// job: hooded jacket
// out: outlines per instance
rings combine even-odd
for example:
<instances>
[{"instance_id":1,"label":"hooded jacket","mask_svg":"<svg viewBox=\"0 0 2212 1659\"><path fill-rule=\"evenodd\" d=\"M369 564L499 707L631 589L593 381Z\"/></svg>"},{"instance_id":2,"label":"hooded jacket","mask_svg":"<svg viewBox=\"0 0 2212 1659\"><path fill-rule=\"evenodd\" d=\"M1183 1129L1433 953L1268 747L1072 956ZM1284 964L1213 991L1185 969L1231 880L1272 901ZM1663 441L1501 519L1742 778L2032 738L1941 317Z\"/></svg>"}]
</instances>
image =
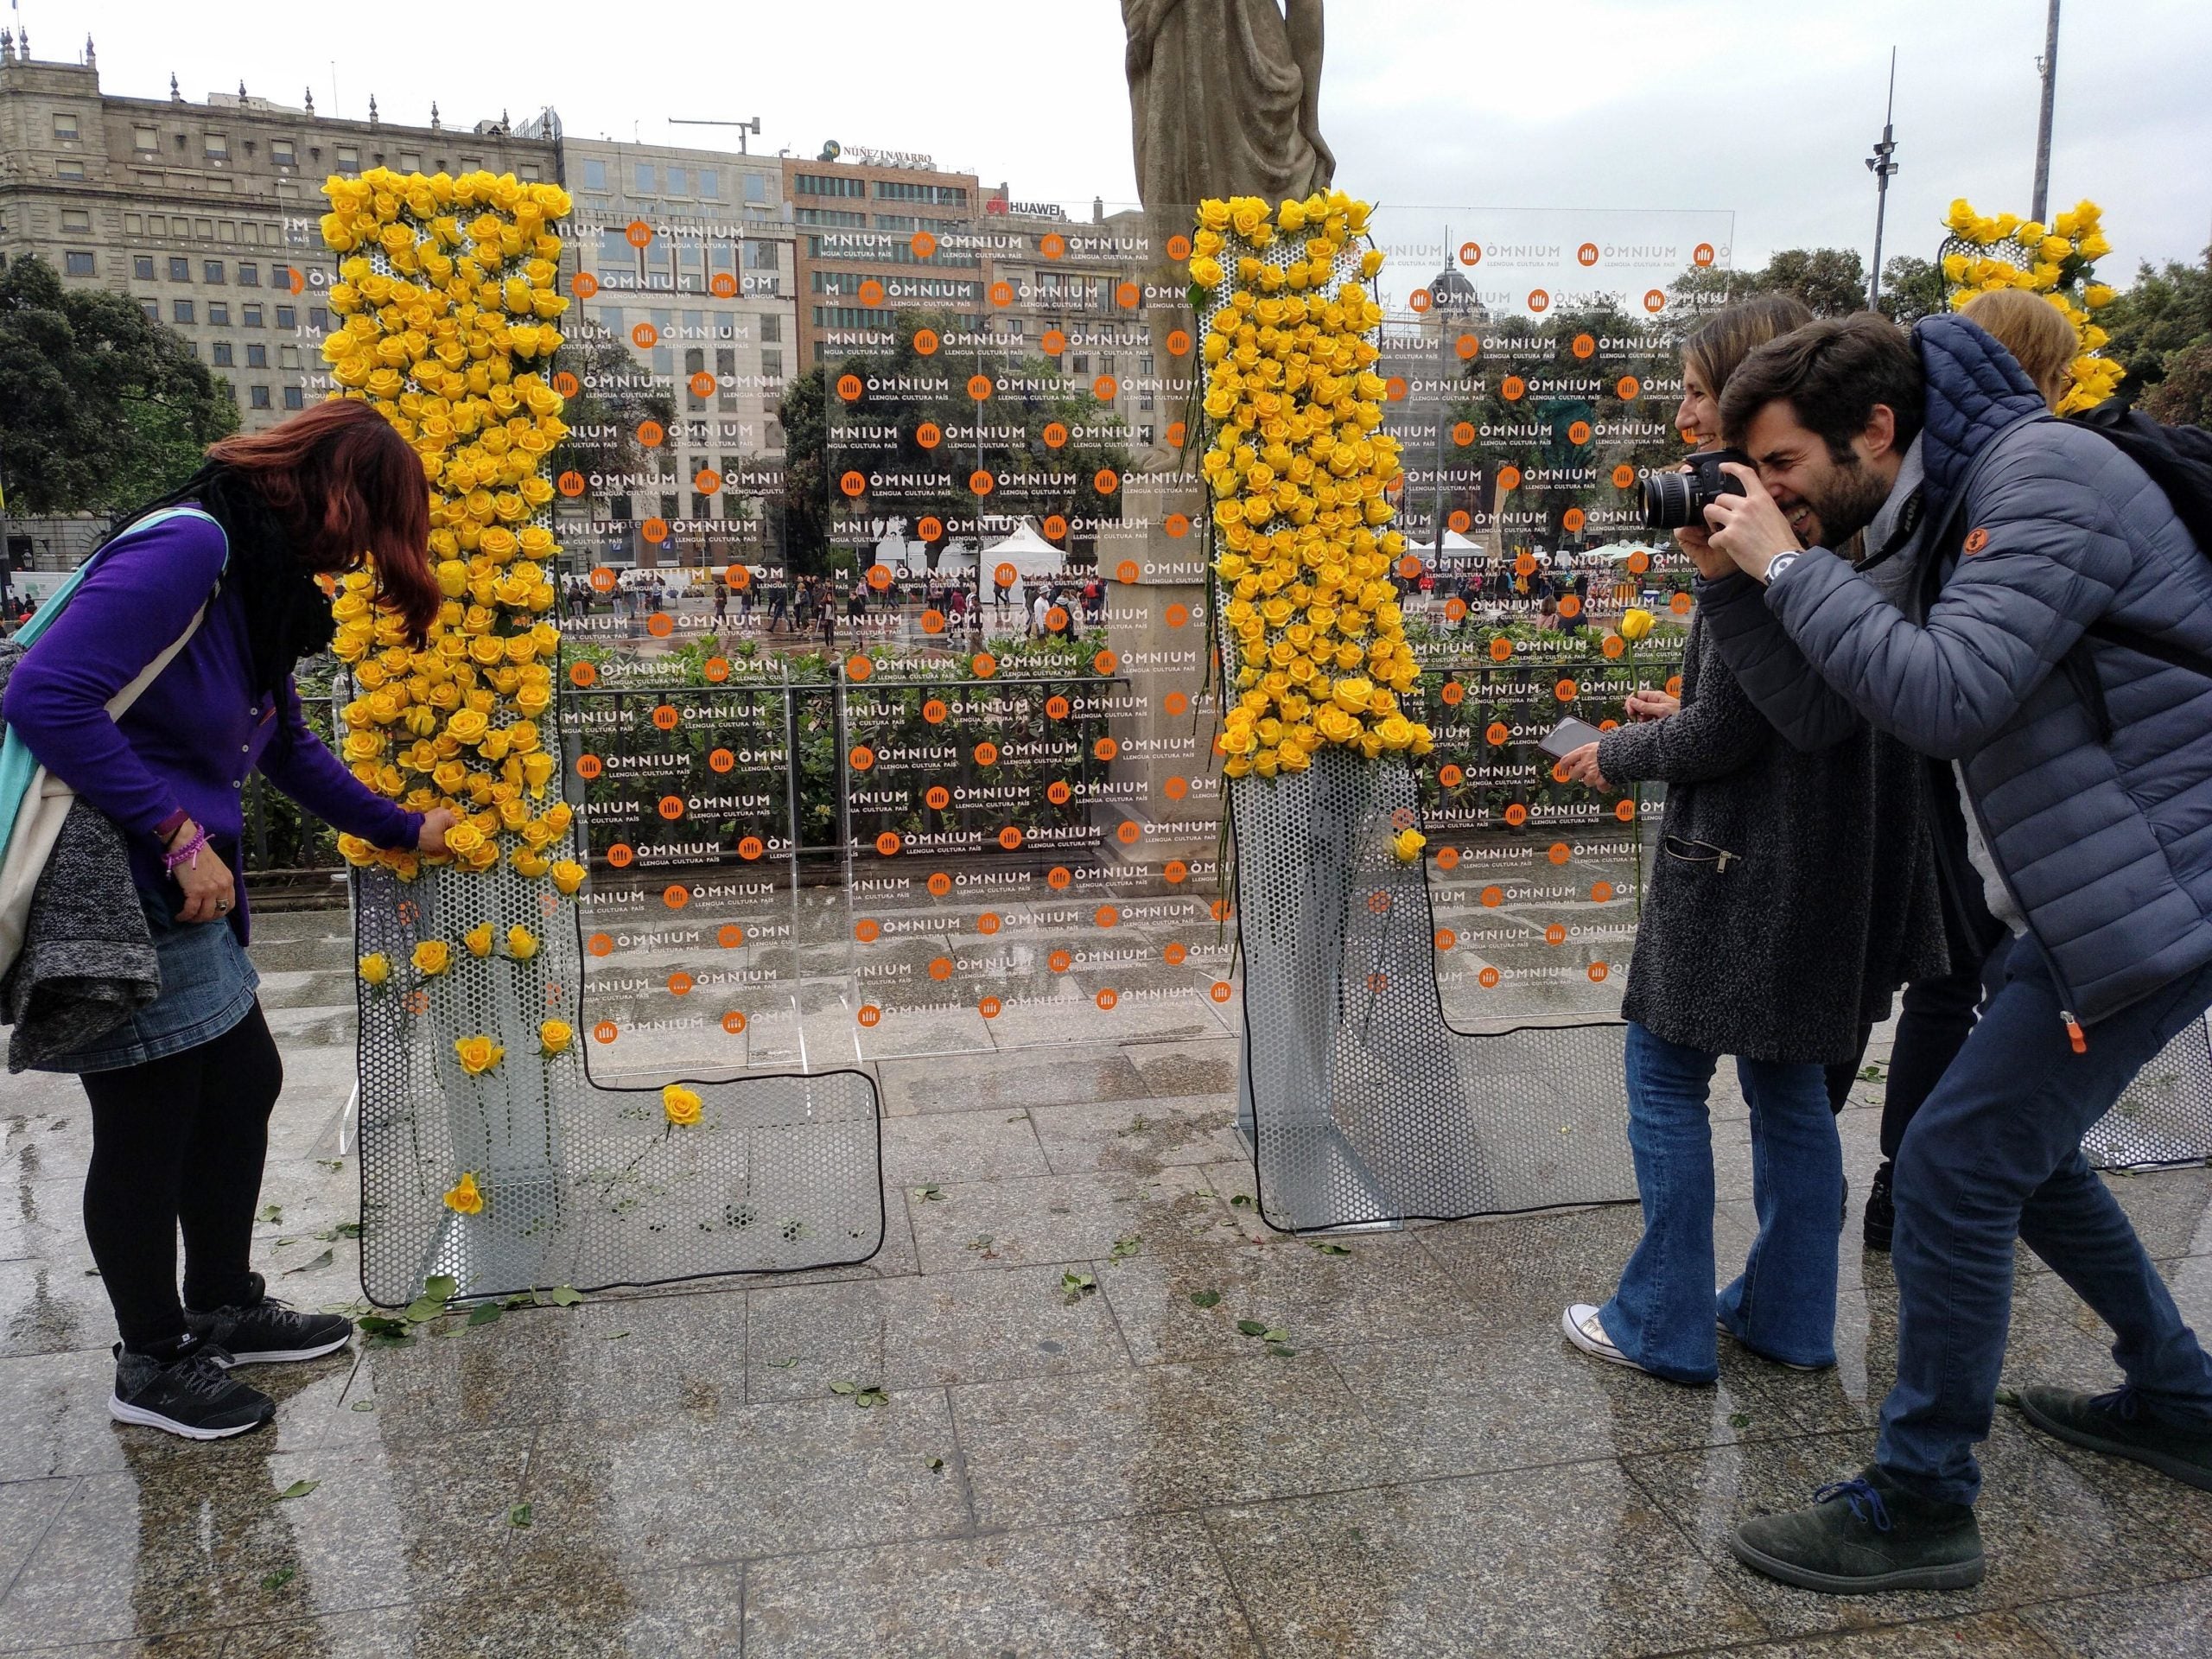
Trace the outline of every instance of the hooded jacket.
<instances>
[{"instance_id":1,"label":"hooded jacket","mask_svg":"<svg viewBox=\"0 0 2212 1659\"><path fill-rule=\"evenodd\" d=\"M1928 538L1910 603L1901 610L1840 557L1812 549L1759 594L1742 576L1708 585L1706 610L1721 648L1770 718L1813 732L1834 715L1831 695L1923 754L1959 762L1980 836L2057 983L2069 1018L2090 1025L2212 961L2212 677L2086 630L2101 622L2194 654L2212 654L2212 568L2156 483L2104 436L2047 416L2042 399L2007 352L1970 321L1948 315L1925 320L1914 332L1927 383L1922 442ZM1821 676L1786 684L1799 653ZM2101 696L2110 737L2085 693Z\"/></svg>"}]
</instances>

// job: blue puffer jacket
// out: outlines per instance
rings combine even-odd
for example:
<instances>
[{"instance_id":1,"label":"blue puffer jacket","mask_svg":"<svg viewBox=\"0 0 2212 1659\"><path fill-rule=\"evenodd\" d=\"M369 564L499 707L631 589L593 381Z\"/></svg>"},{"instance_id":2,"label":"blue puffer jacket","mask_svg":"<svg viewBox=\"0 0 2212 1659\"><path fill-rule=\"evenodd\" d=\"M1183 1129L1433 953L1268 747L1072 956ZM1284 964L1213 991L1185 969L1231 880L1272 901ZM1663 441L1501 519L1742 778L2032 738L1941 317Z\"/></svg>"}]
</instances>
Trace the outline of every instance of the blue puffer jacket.
<instances>
[{"instance_id":1,"label":"blue puffer jacket","mask_svg":"<svg viewBox=\"0 0 2212 1659\"><path fill-rule=\"evenodd\" d=\"M1755 694L1793 642L1831 688L1877 726L1929 756L1959 760L1986 844L2052 968L2072 1016L2092 1024L2212 960L2212 678L2083 631L2097 622L2212 658L2212 569L2152 479L2101 435L2047 416L2041 399L2007 353L1974 324L1948 315L1923 321L1915 333L1925 373L1926 523L1938 526L1911 603L1901 613L1842 557L1812 550L1765 590L1764 614L1740 576L1709 587L1712 621L1727 657ZM2083 675L2056 670L2078 645L2101 690L2112 734L2101 741ZM1816 723L1826 690L1801 702L1797 717Z\"/></svg>"}]
</instances>

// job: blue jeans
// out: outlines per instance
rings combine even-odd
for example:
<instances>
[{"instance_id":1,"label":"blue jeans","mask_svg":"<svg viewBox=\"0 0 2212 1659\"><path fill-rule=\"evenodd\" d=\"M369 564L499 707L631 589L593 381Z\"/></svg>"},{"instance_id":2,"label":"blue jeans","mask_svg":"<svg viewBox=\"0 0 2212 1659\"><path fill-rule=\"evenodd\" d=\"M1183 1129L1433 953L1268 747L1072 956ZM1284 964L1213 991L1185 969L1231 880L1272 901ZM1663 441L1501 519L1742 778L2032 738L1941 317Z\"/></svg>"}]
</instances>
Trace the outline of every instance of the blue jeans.
<instances>
[{"instance_id":1,"label":"blue jeans","mask_svg":"<svg viewBox=\"0 0 2212 1659\"><path fill-rule=\"evenodd\" d=\"M1999 990L1955 1061L1904 1132L1896 1164L1893 1262L1899 1291L1898 1382L1884 1403L1877 1460L1901 1484L1928 1497L1971 1504L1980 1489L1973 1446L1989 1434L2011 1313L2016 1235L2056 1272L2117 1334L2113 1355L2152 1415L2201 1430L2212 1428L2212 1369L2113 1197L2088 1165L2078 1143L2147 1061L2212 1002L2212 966L2177 982L2089 1028L2087 1052L2075 1054L2061 1018L2061 998L2038 949L2016 939L1993 959L1988 976Z\"/></svg>"},{"instance_id":2,"label":"blue jeans","mask_svg":"<svg viewBox=\"0 0 2212 1659\"><path fill-rule=\"evenodd\" d=\"M1821 1066L1738 1058L1738 1076L1751 1111L1755 1208L1761 1228L1740 1275L1716 1294L1713 1237L1714 1185L1707 1097L1719 1056L1668 1042L1632 1021L1627 1031L1626 1080L1630 1107L1629 1134L1646 1229L1600 1319L1607 1335L1630 1359L1657 1375L1684 1382L1711 1382L1718 1375L1716 1318L1748 1346L1768 1357L1808 1366L1833 1364L1839 1220L1843 1179L1840 1145Z\"/></svg>"}]
</instances>

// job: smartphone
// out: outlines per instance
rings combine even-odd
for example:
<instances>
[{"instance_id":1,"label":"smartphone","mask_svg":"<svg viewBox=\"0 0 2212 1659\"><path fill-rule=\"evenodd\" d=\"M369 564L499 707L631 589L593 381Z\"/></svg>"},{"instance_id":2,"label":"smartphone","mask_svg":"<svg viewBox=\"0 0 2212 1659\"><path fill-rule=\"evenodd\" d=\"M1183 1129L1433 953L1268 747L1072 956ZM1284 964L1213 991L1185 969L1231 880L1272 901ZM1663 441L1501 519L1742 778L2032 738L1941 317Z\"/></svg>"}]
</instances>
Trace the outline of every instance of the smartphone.
<instances>
[{"instance_id":1,"label":"smartphone","mask_svg":"<svg viewBox=\"0 0 2212 1659\"><path fill-rule=\"evenodd\" d=\"M1562 759L1570 753L1588 744L1597 742L1603 735L1598 728L1580 719L1570 716L1563 720L1539 742L1538 747L1546 753Z\"/></svg>"}]
</instances>

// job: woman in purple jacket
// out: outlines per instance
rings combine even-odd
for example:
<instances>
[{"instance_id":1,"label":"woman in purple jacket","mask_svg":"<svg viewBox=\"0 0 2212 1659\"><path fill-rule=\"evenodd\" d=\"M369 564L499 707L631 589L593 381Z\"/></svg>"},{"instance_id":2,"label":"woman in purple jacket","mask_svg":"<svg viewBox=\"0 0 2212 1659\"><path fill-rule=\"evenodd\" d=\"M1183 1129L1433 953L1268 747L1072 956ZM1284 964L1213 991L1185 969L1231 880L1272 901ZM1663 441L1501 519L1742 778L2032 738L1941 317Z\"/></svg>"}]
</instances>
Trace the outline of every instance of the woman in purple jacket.
<instances>
[{"instance_id":1,"label":"woman in purple jacket","mask_svg":"<svg viewBox=\"0 0 2212 1659\"><path fill-rule=\"evenodd\" d=\"M381 846L440 852L450 812L410 813L360 783L305 724L291 670L334 637L329 602L315 578L353 570L372 552L383 595L419 643L435 618L441 596L428 561L428 488L421 461L399 432L363 402L324 404L266 432L221 440L188 484L138 517L98 553L66 610L26 655L6 686L3 715L43 765L122 829L160 965L158 999L52 1068L79 1072L92 1109L93 1144L85 1195L86 1230L120 1328L111 1416L202 1440L244 1433L270 1420L274 1402L227 1375L232 1364L313 1358L346 1346L353 1328L343 1317L297 1313L269 1297L248 1256L281 1061L256 999L244 889L236 880L245 779L256 768L313 814ZM188 642L118 721L105 705L183 634L205 606ZM175 1243L181 1224L187 1262L180 1300Z\"/></svg>"}]
</instances>

